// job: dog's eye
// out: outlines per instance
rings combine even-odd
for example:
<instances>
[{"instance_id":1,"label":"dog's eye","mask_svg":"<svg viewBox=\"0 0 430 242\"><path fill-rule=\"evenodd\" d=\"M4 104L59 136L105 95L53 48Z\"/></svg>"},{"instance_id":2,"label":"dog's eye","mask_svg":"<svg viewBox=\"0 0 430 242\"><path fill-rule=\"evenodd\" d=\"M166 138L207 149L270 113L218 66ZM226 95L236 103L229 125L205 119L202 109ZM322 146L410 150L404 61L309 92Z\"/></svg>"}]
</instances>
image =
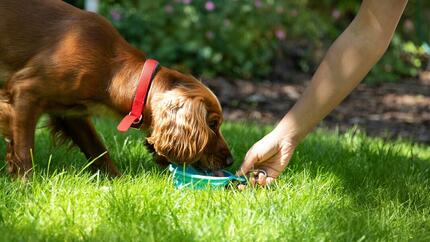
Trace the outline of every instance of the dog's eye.
<instances>
[{"instance_id":1,"label":"dog's eye","mask_svg":"<svg viewBox=\"0 0 430 242\"><path fill-rule=\"evenodd\" d=\"M218 127L218 122L215 120L209 122L209 127L213 130L215 131Z\"/></svg>"}]
</instances>

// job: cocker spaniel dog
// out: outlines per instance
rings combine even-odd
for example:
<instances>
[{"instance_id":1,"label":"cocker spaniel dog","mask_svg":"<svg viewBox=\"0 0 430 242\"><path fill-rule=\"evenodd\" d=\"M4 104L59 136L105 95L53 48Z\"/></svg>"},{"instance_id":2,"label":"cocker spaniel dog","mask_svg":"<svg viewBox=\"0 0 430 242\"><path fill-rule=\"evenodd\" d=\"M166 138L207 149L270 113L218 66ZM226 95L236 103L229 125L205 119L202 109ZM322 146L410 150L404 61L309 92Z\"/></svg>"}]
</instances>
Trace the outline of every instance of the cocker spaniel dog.
<instances>
[{"instance_id":1,"label":"cocker spaniel dog","mask_svg":"<svg viewBox=\"0 0 430 242\"><path fill-rule=\"evenodd\" d=\"M90 168L103 170L114 177L120 173L108 155L89 118L93 114L103 106L125 117L117 129L124 131L133 126L147 132L146 144L154 153L156 162L165 164L169 161L181 164L191 164L204 169L217 170L232 164L231 154L220 131L220 126L223 120L221 107L215 95L199 81L192 77L158 65L156 61L147 59L144 53L134 48L124 40L108 21L96 14L80 10L59 0L1 0L0 5L0 80L2 80L0 94L0 130L7 142L7 152L6 157L9 173L21 176L32 170L31 152L34 148L36 123L42 114L48 114L54 136L60 135L70 138L90 160L104 154L92 164Z\"/></svg>"}]
</instances>

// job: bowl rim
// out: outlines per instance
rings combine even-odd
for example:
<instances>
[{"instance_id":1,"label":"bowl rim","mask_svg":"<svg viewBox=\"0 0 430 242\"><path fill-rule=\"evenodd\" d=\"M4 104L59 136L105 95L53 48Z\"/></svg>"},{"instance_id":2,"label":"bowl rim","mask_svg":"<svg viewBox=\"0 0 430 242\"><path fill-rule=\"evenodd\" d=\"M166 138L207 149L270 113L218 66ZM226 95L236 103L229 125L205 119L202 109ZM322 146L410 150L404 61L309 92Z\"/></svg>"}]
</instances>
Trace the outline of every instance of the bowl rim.
<instances>
[{"instance_id":1,"label":"bowl rim","mask_svg":"<svg viewBox=\"0 0 430 242\"><path fill-rule=\"evenodd\" d=\"M178 175L181 176L195 178L201 180L206 180L223 181L227 181L234 180L243 181L246 179L243 177L239 177L234 175L230 172L225 170L222 170L223 172L228 174L228 176L222 177L210 176L195 174L190 174L190 173L179 170L180 167L176 165L178 167L173 167L175 166L173 164L169 164L169 168L168 166L169 171L173 173L175 177L176 176Z\"/></svg>"}]
</instances>

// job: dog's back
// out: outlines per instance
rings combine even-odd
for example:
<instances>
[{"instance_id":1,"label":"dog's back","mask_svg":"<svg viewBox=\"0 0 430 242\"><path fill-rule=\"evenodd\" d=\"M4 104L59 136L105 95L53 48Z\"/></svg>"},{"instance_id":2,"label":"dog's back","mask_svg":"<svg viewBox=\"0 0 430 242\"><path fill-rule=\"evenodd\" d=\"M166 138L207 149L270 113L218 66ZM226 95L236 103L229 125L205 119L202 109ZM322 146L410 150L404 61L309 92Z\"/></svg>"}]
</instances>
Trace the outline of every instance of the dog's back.
<instances>
[{"instance_id":1,"label":"dog's back","mask_svg":"<svg viewBox=\"0 0 430 242\"><path fill-rule=\"evenodd\" d=\"M111 45L119 36L107 21L95 14L83 11L59 0L0 0L0 7L0 112L0 132L7 137L7 127L13 113L10 104L12 90L16 83L24 82L31 80L33 90L40 96L48 96L52 99L59 100L67 104L76 100L76 95L70 95L72 91L80 95L84 94L84 90L92 90L91 86L101 86L94 82L107 77L109 69L106 56L111 52ZM80 86L79 91L76 86Z\"/></svg>"},{"instance_id":2,"label":"dog's back","mask_svg":"<svg viewBox=\"0 0 430 242\"><path fill-rule=\"evenodd\" d=\"M95 60L106 59L112 50L112 44L114 41L124 43L123 41L118 41L119 35L113 27L106 20L95 14L81 10L59 0L2 0L0 3L0 15L2 19L0 22L0 70L5 70L9 73L17 71L27 66L32 59L38 58L37 64L52 67L49 57L55 62L55 68L71 68L70 64L85 64L78 57L85 55L87 63ZM73 68L80 69L82 66L77 67L73 65ZM56 65L61 63L61 67Z\"/></svg>"},{"instance_id":3,"label":"dog's back","mask_svg":"<svg viewBox=\"0 0 430 242\"><path fill-rule=\"evenodd\" d=\"M54 38L66 30L61 29L61 22L66 20L67 16L72 12L77 10L61 1L53 0L2 0L0 3L0 15L2 19L0 22L0 67L9 71L13 71L21 67L31 58L43 48L48 48Z\"/></svg>"}]
</instances>

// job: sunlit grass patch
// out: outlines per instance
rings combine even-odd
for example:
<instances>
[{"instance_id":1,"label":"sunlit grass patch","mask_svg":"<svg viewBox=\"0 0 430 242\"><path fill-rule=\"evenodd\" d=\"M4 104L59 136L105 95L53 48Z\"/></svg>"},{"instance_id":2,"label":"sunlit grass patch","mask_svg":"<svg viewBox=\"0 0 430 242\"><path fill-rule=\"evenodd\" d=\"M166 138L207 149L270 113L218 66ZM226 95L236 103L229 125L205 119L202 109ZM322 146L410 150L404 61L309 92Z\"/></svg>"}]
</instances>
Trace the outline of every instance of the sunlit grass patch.
<instances>
[{"instance_id":1,"label":"sunlit grass patch","mask_svg":"<svg viewBox=\"0 0 430 242\"><path fill-rule=\"evenodd\" d=\"M142 145L145 138L137 130L123 135L115 131L115 122L96 120L97 127L113 158L125 175L121 178L109 180L102 174L94 174L82 170L88 162L78 149L52 146L46 129L39 129L36 144L34 177L28 182L11 180L3 167L0 177L0 240L7 241L251 241L366 240L401 241L405 240L426 241L430 240L430 147L399 140L395 142L369 137L353 128L345 134L318 130L308 137L297 149L287 169L274 185L267 189L227 190L175 190L169 173L153 164L151 157ZM248 148L272 128L255 124L227 123L223 127L223 131L235 157L235 166L231 169L237 168ZM4 145L1 149L4 155Z\"/></svg>"}]
</instances>

